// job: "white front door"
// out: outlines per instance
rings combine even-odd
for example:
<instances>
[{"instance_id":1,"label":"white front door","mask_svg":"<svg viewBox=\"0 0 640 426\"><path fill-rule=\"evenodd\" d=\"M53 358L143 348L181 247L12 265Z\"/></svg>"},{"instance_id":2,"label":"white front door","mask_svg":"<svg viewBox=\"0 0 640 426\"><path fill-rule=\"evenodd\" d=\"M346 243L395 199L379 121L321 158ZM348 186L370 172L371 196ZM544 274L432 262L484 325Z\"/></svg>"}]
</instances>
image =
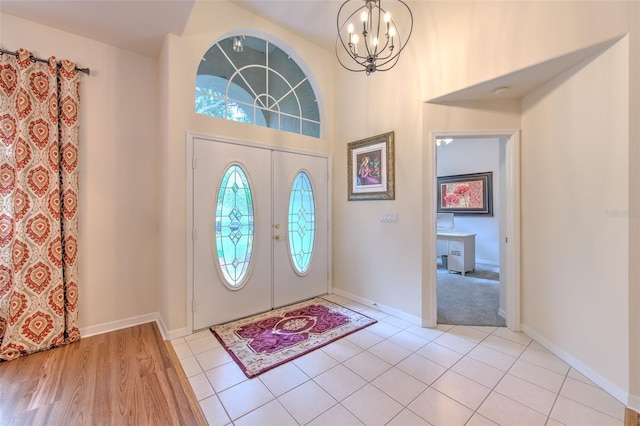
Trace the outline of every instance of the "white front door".
<instances>
[{"instance_id":1,"label":"white front door","mask_svg":"<svg viewBox=\"0 0 640 426\"><path fill-rule=\"evenodd\" d=\"M313 297L327 292L328 272L327 234L328 212L328 203L327 158L284 152L274 152L273 183L280 190L274 191L274 233L281 236L274 240L274 282L274 307L282 306ZM310 232L314 233L313 247L300 247ZM295 177L307 179L312 191L308 193ZM315 222L310 224L308 206L313 205ZM300 198L313 197L302 204L297 202Z\"/></svg>"},{"instance_id":2,"label":"white front door","mask_svg":"<svg viewBox=\"0 0 640 426\"><path fill-rule=\"evenodd\" d=\"M193 329L198 329L271 309L272 305L271 213L272 207L271 178L267 178L271 173L271 150L250 148L238 145L194 139L193 208L194 237L193 244ZM218 206L219 190L224 174L232 165L237 165L246 175L251 193L253 214L253 235L248 268L245 272L245 279L239 282L237 287L232 286L223 272L218 255L218 243L216 239L216 211ZM244 261L247 254L238 251L237 257L227 262ZM228 235L234 231L225 225L224 232ZM240 249L246 248L246 241L239 241Z\"/></svg>"},{"instance_id":3,"label":"white front door","mask_svg":"<svg viewBox=\"0 0 640 426\"><path fill-rule=\"evenodd\" d=\"M327 159L319 157L195 138L193 144L193 330L199 329L269 310L273 308L326 293L328 289L327 216ZM299 208L300 199L309 200L308 192L291 196L291 190L300 187L300 173L312 187L314 207L313 223L309 223L308 208L295 211L297 220L290 219L288 212L290 201ZM300 238L309 232L314 233L311 255L307 254L309 242ZM298 237L290 235L289 229L295 229ZM307 243L300 251L300 241ZM291 253L299 256L292 261Z\"/></svg>"}]
</instances>

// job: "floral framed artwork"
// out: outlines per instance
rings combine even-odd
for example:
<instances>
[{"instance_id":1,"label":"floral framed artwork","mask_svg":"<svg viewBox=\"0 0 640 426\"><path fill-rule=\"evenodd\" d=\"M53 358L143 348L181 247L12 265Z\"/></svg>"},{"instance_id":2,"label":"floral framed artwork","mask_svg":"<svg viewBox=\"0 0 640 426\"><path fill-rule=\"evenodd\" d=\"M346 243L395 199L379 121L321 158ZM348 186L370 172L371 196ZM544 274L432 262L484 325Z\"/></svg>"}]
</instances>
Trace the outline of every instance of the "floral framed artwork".
<instances>
[{"instance_id":1,"label":"floral framed artwork","mask_svg":"<svg viewBox=\"0 0 640 426\"><path fill-rule=\"evenodd\" d=\"M492 193L492 172L478 173L438 177L438 202L437 213L453 213L456 215L478 215L493 216Z\"/></svg>"},{"instance_id":2,"label":"floral framed artwork","mask_svg":"<svg viewBox=\"0 0 640 426\"><path fill-rule=\"evenodd\" d=\"M348 200L395 200L394 181L394 131L386 133L349 143L348 142L347 159L348 171L347 175L348 183Z\"/></svg>"}]
</instances>

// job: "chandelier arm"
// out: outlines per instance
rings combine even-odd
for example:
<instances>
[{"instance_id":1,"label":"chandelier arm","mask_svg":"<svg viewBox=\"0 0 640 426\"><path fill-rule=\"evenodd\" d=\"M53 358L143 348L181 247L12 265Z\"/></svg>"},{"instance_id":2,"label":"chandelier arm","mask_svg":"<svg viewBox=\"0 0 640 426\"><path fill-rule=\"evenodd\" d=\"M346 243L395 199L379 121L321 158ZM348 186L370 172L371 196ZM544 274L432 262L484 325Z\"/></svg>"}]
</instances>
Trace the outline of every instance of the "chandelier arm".
<instances>
[{"instance_id":1,"label":"chandelier arm","mask_svg":"<svg viewBox=\"0 0 640 426\"><path fill-rule=\"evenodd\" d=\"M367 38L366 37L362 37L364 38L364 44L367 55L367 57L371 57L372 55L369 49L369 46L367 42Z\"/></svg>"},{"instance_id":2,"label":"chandelier arm","mask_svg":"<svg viewBox=\"0 0 640 426\"><path fill-rule=\"evenodd\" d=\"M380 56L379 55L386 51L389 45L389 40L390 39L386 38L385 45L378 51L380 52L376 57L376 58L380 58ZM389 50L389 56L387 56L387 58L392 55L393 55L393 51L391 50ZM385 57L382 58L385 59Z\"/></svg>"},{"instance_id":3,"label":"chandelier arm","mask_svg":"<svg viewBox=\"0 0 640 426\"><path fill-rule=\"evenodd\" d=\"M363 7L358 8L347 17L342 25L340 25L340 15L344 6L352 0L346 0L341 6L338 12L336 20L337 27L338 33L338 37L344 49L348 52L350 52L350 48L348 48L344 41L342 37L342 31L349 20L355 16ZM337 54L337 49L336 52Z\"/></svg>"},{"instance_id":4,"label":"chandelier arm","mask_svg":"<svg viewBox=\"0 0 640 426\"><path fill-rule=\"evenodd\" d=\"M395 50L389 50L389 54L385 56L379 56L375 59L384 61L380 63L379 66L382 66L387 63L391 60L398 58L403 46L399 33L396 33L396 37L398 38L398 42L396 46L400 46L402 48ZM387 47L389 43L388 39L385 45L385 49L382 49L381 52L384 52Z\"/></svg>"},{"instance_id":5,"label":"chandelier arm","mask_svg":"<svg viewBox=\"0 0 640 426\"><path fill-rule=\"evenodd\" d=\"M378 10L377 29L376 34L377 42L374 47L374 56L377 57L378 53L378 45L380 42L380 29L381 15L383 11L382 7L381 6L381 0L378 0ZM371 23L370 27L374 26ZM385 49L383 49L379 51L381 52Z\"/></svg>"},{"instance_id":6,"label":"chandelier arm","mask_svg":"<svg viewBox=\"0 0 640 426\"><path fill-rule=\"evenodd\" d=\"M365 65L367 61L367 57L361 56L357 54L348 54L349 57L352 61L361 66L365 66ZM338 54L338 50L336 48L336 56L339 61L343 67L349 69L349 68L345 66L342 60ZM336 39L336 46L338 46L338 42ZM355 71L355 70L350 69L350 70Z\"/></svg>"},{"instance_id":7,"label":"chandelier arm","mask_svg":"<svg viewBox=\"0 0 640 426\"><path fill-rule=\"evenodd\" d=\"M413 15L407 4L401 0L396 0L403 4L406 8L409 14L410 21L409 28L409 32L406 39L404 43L402 43L400 33L398 30L396 34L398 38L398 44L400 47L397 52L398 56L406 46L412 34L413 28ZM397 25L393 19L390 19L393 25L397 30Z\"/></svg>"},{"instance_id":8,"label":"chandelier arm","mask_svg":"<svg viewBox=\"0 0 640 426\"><path fill-rule=\"evenodd\" d=\"M344 64L342 60L338 54L338 50L336 49L336 57L340 65L345 69L352 72L363 72L367 71L364 68L360 69L361 68L355 69L350 67ZM357 61L354 57L349 55L349 58L361 66L364 66L364 63L361 63ZM338 46L338 43L336 39L336 47Z\"/></svg>"},{"instance_id":9,"label":"chandelier arm","mask_svg":"<svg viewBox=\"0 0 640 426\"><path fill-rule=\"evenodd\" d=\"M379 71L386 71L379 68L395 60L394 64L391 66L393 67L399 58L400 53L404 49L411 34L412 26L408 35L406 43L402 43L401 38L399 33L395 33L398 39L398 44L396 45L401 47L400 48L388 56L384 57L378 57L382 62L377 65ZM396 23L392 21L394 25ZM385 69L387 70L391 68Z\"/></svg>"}]
</instances>

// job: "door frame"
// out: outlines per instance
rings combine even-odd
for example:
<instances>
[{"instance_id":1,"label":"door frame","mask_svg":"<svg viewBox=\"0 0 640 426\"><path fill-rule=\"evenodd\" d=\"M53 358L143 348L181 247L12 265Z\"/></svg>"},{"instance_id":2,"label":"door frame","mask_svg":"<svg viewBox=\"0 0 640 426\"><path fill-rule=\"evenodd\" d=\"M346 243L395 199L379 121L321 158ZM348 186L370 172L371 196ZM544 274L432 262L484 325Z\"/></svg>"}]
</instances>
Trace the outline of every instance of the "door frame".
<instances>
[{"instance_id":1,"label":"door frame","mask_svg":"<svg viewBox=\"0 0 640 426\"><path fill-rule=\"evenodd\" d=\"M281 147L214 135L191 132L186 132L186 154L185 158L186 178L186 227L185 232L186 254L186 334L193 334L193 317L194 307L193 303L194 289L194 215L193 206L194 196L193 192L194 166L194 139L203 139L215 143L223 143L239 145L243 146L319 157L327 159L327 277L327 289L330 294L333 290L332 279L332 198L331 157L327 154Z\"/></svg>"},{"instance_id":2,"label":"door frame","mask_svg":"<svg viewBox=\"0 0 640 426\"><path fill-rule=\"evenodd\" d=\"M433 208L426 212L430 228L426 235L430 235L427 246L432 253L426 253L426 259L436 259L437 248L436 221L437 217L435 209L437 203L436 139L445 138L482 138L491 137L506 138L505 193L507 202L505 211L506 235L501 235L500 240L505 250L505 260L508 264L505 290L506 326L512 331L520 331L521 325L521 310L520 306L521 292L521 261L520 200L520 129L504 129L506 130L476 131L471 130L461 131L434 131L430 133L428 148L431 160L429 178ZM423 297L427 307L428 315L423 317L423 325L427 327L437 327L437 273L436 268L430 267L427 279L427 287ZM507 243L503 242L502 238L507 238Z\"/></svg>"}]
</instances>

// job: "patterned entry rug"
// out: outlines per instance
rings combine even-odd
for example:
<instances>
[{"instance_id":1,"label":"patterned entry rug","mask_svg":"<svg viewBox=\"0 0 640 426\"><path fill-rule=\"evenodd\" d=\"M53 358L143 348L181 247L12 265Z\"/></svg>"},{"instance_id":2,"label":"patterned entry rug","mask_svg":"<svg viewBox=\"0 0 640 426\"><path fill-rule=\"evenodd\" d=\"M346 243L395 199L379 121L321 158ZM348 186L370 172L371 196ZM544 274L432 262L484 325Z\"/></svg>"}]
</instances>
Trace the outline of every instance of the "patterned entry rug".
<instances>
[{"instance_id":1,"label":"patterned entry rug","mask_svg":"<svg viewBox=\"0 0 640 426\"><path fill-rule=\"evenodd\" d=\"M340 305L321 298L316 298L270 311L254 316L211 327L211 331L239 366L249 379L264 372L312 351L377 322L376 320Z\"/></svg>"}]
</instances>

